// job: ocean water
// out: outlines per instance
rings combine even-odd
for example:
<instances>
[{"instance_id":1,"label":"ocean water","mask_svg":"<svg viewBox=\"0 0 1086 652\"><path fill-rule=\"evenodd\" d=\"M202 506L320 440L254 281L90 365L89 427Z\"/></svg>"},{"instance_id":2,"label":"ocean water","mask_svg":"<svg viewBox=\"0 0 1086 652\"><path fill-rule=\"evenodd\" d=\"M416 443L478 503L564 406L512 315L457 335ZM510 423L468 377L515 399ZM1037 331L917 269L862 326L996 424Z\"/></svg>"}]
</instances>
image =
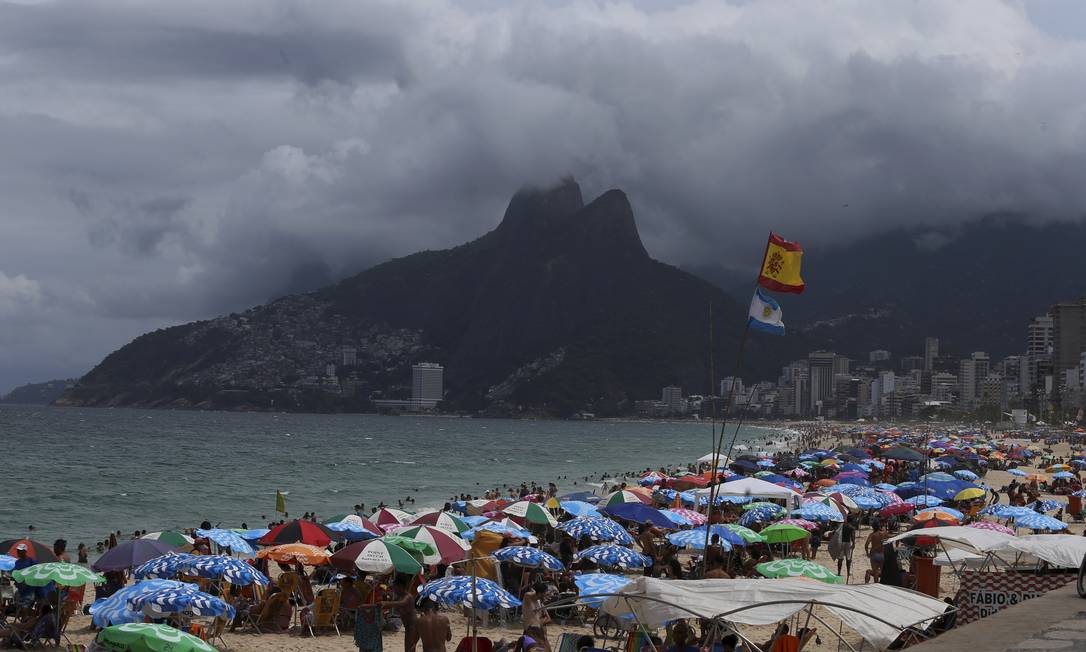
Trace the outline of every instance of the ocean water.
<instances>
[{"instance_id":1,"label":"ocean water","mask_svg":"<svg viewBox=\"0 0 1086 652\"><path fill-rule=\"evenodd\" d=\"M92 545L112 531L157 530L195 526L204 519L225 527L262 527L274 516L275 490L287 491L286 508L292 517L314 510L320 518L350 511L360 501L369 508L381 501L393 505L410 494L417 501L407 509L438 507L453 495L528 481L557 482L564 492L585 488L583 479L675 463L688 463L710 451L712 430L709 423L533 421L406 416L324 415L60 408L0 405L0 436L4 461L0 479L0 540L25 535L32 524L35 539L47 542L59 537ZM744 426L739 440L771 439L774 431Z\"/></svg>"}]
</instances>

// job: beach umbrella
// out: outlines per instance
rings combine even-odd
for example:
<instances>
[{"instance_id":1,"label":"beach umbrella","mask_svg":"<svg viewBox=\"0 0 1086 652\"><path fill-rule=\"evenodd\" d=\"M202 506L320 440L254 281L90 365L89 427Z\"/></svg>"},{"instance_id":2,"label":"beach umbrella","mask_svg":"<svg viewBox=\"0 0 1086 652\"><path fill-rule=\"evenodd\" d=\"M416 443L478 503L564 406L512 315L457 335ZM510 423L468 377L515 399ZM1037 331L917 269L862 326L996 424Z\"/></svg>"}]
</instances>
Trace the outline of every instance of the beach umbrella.
<instances>
[{"instance_id":1,"label":"beach umbrella","mask_svg":"<svg viewBox=\"0 0 1086 652\"><path fill-rule=\"evenodd\" d=\"M27 556L39 563L46 562L57 562L58 560L51 548L42 543L29 539L13 539L0 542L0 553L12 556L17 557L16 547L21 544L27 546Z\"/></svg>"},{"instance_id":2,"label":"beach umbrella","mask_svg":"<svg viewBox=\"0 0 1086 652\"><path fill-rule=\"evenodd\" d=\"M764 538L759 534L750 528L737 524L725 524L721 525L715 524L711 526L711 533L719 533L722 539L734 545L744 546L753 543L759 543L764 542Z\"/></svg>"},{"instance_id":3,"label":"beach umbrella","mask_svg":"<svg viewBox=\"0 0 1086 652\"><path fill-rule=\"evenodd\" d=\"M755 566L756 571L763 576L769 578L804 577L824 582L830 584L838 584L843 582L842 578L823 566L810 561L799 559L783 559L762 563Z\"/></svg>"},{"instance_id":4,"label":"beach umbrella","mask_svg":"<svg viewBox=\"0 0 1086 652\"><path fill-rule=\"evenodd\" d=\"M808 520L800 518L787 518L777 522L778 524L787 525L791 525L802 528L809 531L813 531L819 528L818 524Z\"/></svg>"},{"instance_id":5,"label":"beach umbrella","mask_svg":"<svg viewBox=\"0 0 1086 652\"><path fill-rule=\"evenodd\" d=\"M1033 482L1046 482L1049 480L1048 476L1041 473L1033 473L1026 476L1026 480Z\"/></svg>"},{"instance_id":6,"label":"beach umbrella","mask_svg":"<svg viewBox=\"0 0 1086 652\"><path fill-rule=\"evenodd\" d=\"M1062 471L1070 471L1071 467L1066 464L1054 464L1046 468L1046 472L1052 473Z\"/></svg>"},{"instance_id":7,"label":"beach umbrella","mask_svg":"<svg viewBox=\"0 0 1086 652\"><path fill-rule=\"evenodd\" d=\"M803 528L793 525L776 523L763 529L759 533L767 543L773 544L788 543L809 537L811 533Z\"/></svg>"},{"instance_id":8,"label":"beach umbrella","mask_svg":"<svg viewBox=\"0 0 1086 652\"><path fill-rule=\"evenodd\" d=\"M460 535L467 541L473 540L477 531L488 531L507 536L522 538L531 538L530 532L508 518L500 521L491 521L472 528Z\"/></svg>"},{"instance_id":9,"label":"beach umbrella","mask_svg":"<svg viewBox=\"0 0 1086 652\"><path fill-rule=\"evenodd\" d=\"M1007 469L1007 472L1009 474L1020 477L1026 477L1027 473L1017 468Z\"/></svg>"},{"instance_id":10,"label":"beach umbrella","mask_svg":"<svg viewBox=\"0 0 1086 652\"><path fill-rule=\"evenodd\" d=\"M15 581L32 586L40 587L53 583L63 586L82 586L86 584L99 584L105 582L105 578L80 565L62 562L48 562L36 564L19 570L14 570L11 575Z\"/></svg>"},{"instance_id":11,"label":"beach umbrella","mask_svg":"<svg viewBox=\"0 0 1086 652\"><path fill-rule=\"evenodd\" d=\"M575 557L577 561L586 559L600 566L609 568L618 567L626 569L634 569L647 567L652 565L652 561L646 556L627 548L612 544L602 544L588 548L577 553Z\"/></svg>"},{"instance_id":12,"label":"beach umbrella","mask_svg":"<svg viewBox=\"0 0 1086 652\"><path fill-rule=\"evenodd\" d=\"M1053 473L1052 476L1053 479L1070 479L1075 477L1074 474L1066 471L1058 471L1060 472Z\"/></svg>"},{"instance_id":13,"label":"beach umbrella","mask_svg":"<svg viewBox=\"0 0 1086 652\"><path fill-rule=\"evenodd\" d=\"M141 593L128 598L129 606L134 609L143 609L153 615L159 615L167 613L188 613L202 617L225 617L232 620L236 612L233 606L219 598L198 590L192 590L185 588L167 588Z\"/></svg>"},{"instance_id":14,"label":"beach umbrella","mask_svg":"<svg viewBox=\"0 0 1086 652\"><path fill-rule=\"evenodd\" d=\"M500 561L527 568L538 568L550 571L559 571L564 570L564 566L559 559L541 550L527 546L509 546L495 551L491 556Z\"/></svg>"},{"instance_id":15,"label":"beach umbrella","mask_svg":"<svg viewBox=\"0 0 1086 652\"><path fill-rule=\"evenodd\" d=\"M236 553L247 554L252 554L254 550L251 545L236 532L232 530L217 528L207 530L201 529L195 529L195 535L206 538L212 541L222 548L227 548Z\"/></svg>"},{"instance_id":16,"label":"beach umbrella","mask_svg":"<svg viewBox=\"0 0 1086 652\"><path fill-rule=\"evenodd\" d=\"M999 504L995 504L986 507L980 510L979 514L983 516L994 516L998 518L1010 519L1019 516L1027 516L1037 512L1024 506L1015 506Z\"/></svg>"},{"instance_id":17,"label":"beach umbrella","mask_svg":"<svg viewBox=\"0 0 1086 652\"><path fill-rule=\"evenodd\" d=\"M933 496L925 495L918 495L905 499L904 502L919 507L933 507L941 505L944 501L941 499Z\"/></svg>"},{"instance_id":18,"label":"beach umbrella","mask_svg":"<svg viewBox=\"0 0 1086 652\"><path fill-rule=\"evenodd\" d=\"M183 632L170 626L145 623L126 623L105 628L95 637L96 645L105 650L120 652L217 652L216 648L197 637Z\"/></svg>"},{"instance_id":19,"label":"beach umbrella","mask_svg":"<svg viewBox=\"0 0 1086 652\"><path fill-rule=\"evenodd\" d=\"M686 519L690 524L695 526L702 525L708 521L707 516L696 511L684 508L673 508L668 510L662 510L679 516Z\"/></svg>"},{"instance_id":20,"label":"beach umbrella","mask_svg":"<svg viewBox=\"0 0 1086 652\"><path fill-rule=\"evenodd\" d=\"M436 548L428 543L405 537L393 533L389 533L382 537L381 540L401 548L406 551L413 557L420 562L425 563L424 558L439 558Z\"/></svg>"},{"instance_id":21,"label":"beach umbrella","mask_svg":"<svg viewBox=\"0 0 1086 652\"><path fill-rule=\"evenodd\" d=\"M578 602L593 607L600 605L606 598L601 594L613 594L631 582L632 578L622 575L602 573L584 573L574 576L574 582L577 587L579 596L589 596L598 595L602 597L579 597Z\"/></svg>"},{"instance_id":22,"label":"beach umbrella","mask_svg":"<svg viewBox=\"0 0 1086 652\"><path fill-rule=\"evenodd\" d=\"M1046 515L1034 512L1026 515L1014 516L1013 521L1015 526L1037 530L1063 530L1068 528L1067 524L1062 521Z\"/></svg>"},{"instance_id":23,"label":"beach umbrella","mask_svg":"<svg viewBox=\"0 0 1086 652\"><path fill-rule=\"evenodd\" d=\"M94 626L101 628L119 624L141 622L145 619L141 610L133 610L129 604L129 599L147 593L153 593L166 588L197 591L198 587L194 584L165 579L148 579L122 588L107 598L96 600L89 608Z\"/></svg>"},{"instance_id":24,"label":"beach umbrella","mask_svg":"<svg viewBox=\"0 0 1086 652\"><path fill-rule=\"evenodd\" d=\"M658 510L652 507L639 503L623 503L604 507L602 511L612 517L642 524L648 524L665 529L676 529L675 524Z\"/></svg>"},{"instance_id":25,"label":"beach umbrella","mask_svg":"<svg viewBox=\"0 0 1086 652\"><path fill-rule=\"evenodd\" d=\"M419 598L427 598L441 604L488 610L499 607L506 608L515 608L521 606L521 601L494 582L483 578L463 576L453 576L435 579L421 586L418 593Z\"/></svg>"},{"instance_id":26,"label":"beach umbrella","mask_svg":"<svg viewBox=\"0 0 1086 652\"><path fill-rule=\"evenodd\" d=\"M161 542L178 548L182 548L186 546L191 546L194 542L193 538L181 532L172 530L152 532L142 536L141 539L160 541Z\"/></svg>"},{"instance_id":27,"label":"beach umbrella","mask_svg":"<svg viewBox=\"0 0 1086 652\"><path fill-rule=\"evenodd\" d=\"M4 555L0 554L0 571L10 571L14 569L15 562L17 561L17 558L9 555Z\"/></svg>"},{"instance_id":28,"label":"beach umbrella","mask_svg":"<svg viewBox=\"0 0 1086 652\"><path fill-rule=\"evenodd\" d=\"M780 512L766 508L759 508L750 510L742 514L738 520L738 524L745 527L750 527L755 524L769 522L781 516Z\"/></svg>"},{"instance_id":29,"label":"beach umbrella","mask_svg":"<svg viewBox=\"0 0 1086 652\"><path fill-rule=\"evenodd\" d=\"M916 508L916 505L904 502L900 502L883 508L879 512L880 516L883 517L898 516L913 512Z\"/></svg>"},{"instance_id":30,"label":"beach umbrella","mask_svg":"<svg viewBox=\"0 0 1086 652\"><path fill-rule=\"evenodd\" d=\"M332 565L346 572L353 573L356 569L369 573L384 574L394 571L414 575L422 572L422 566L409 552L398 546L380 538L351 544L334 553L330 559Z\"/></svg>"},{"instance_id":31,"label":"beach umbrella","mask_svg":"<svg viewBox=\"0 0 1086 652\"><path fill-rule=\"evenodd\" d=\"M792 516L801 518L809 521L822 522L844 522L844 516L838 508L821 502L813 502L805 504L791 512Z\"/></svg>"},{"instance_id":32,"label":"beach umbrella","mask_svg":"<svg viewBox=\"0 0 1086 652\"><path fill-rule=\"evenodd\" d=\"M874 488L877 489L888 492L892 492L896 490L897 486L893 484L887 483L879 483L874 485Z\"/></svg>"},{"instance_id":33,"label":"beach umbrella","mask_svg":"<svg viewBox=\"0 0 1086 652\"><path fill-rule=\"evenodd\" d=\"M667 509L660 510L660 514L667 518L673 525L667 529L677 529L673 526L678 526L679 528L691 526L694 524L685 517Z\"/></svg>"},{"instance_id":34,"label":"beach umbrella","mask_svg":"<svg viewBox=\"0 0 1086 652\"><path fill-rule=\"evenodd\" d=\"M572 501L560 501L559 505L562 510L574 517L592 515L598 515L599 513L595 506L587 502L574 500Z\"/></svg>"},{"instance_id":35,"label":"beach umbrella","mask_svg":"<svg viewBox=\"0 0 1086 652\"><path fill-rule=\"evenodd\" d=\"M470 529L468 525L460 518L448 512L432 512L418 516L409 523L411 525L426 525L439 528L458 535ZM540 506L540 510L547 514L545 509Z\"/></svg>"},{"instance_id":36,"label":"beach umbrella","mask_svg":"<svg viewBox=\"0 0 1086 652\"><path fill-rule=\"evenodd\" d=\"M987 492L979 487L970 487L962 490L955 495L953 499L955 501L964 501L977 499L985 496Z\"/></svg>"},{"instance_id":37,"label":"beach umbrella","mask_svg":"<svg viewBox=\"0 0 1086 652\"><path fill-rule=\"evenodd\" d=\"M271 530L267 528L257 528L259 529L237 530L238 535L247 542L255 542L268 533Z\"/></svg>"},{"instance_id":38,"label":"beach umbrella","mask_svg":"<svg viewBox=\"0 0 1086 652\"><path fill-rule=\"evenodd\" d=\"M149 561L171 552L176 552L179 548L159 540L143 539L142 538L124 542L106 552L92 564L91 569L101 572L116 570L125 570L140 566Z\"/></svg>"},{"instance_id":39,"label":"beach umbrella","mask_svg":"<svg viewBox=\"0 0 1086 652\"><path fill-rule=\"evenodd\" d=\"M471 548L469 544L459 536L442 529L431 526L403 526L393 530L392 534L429 545L432 549L431 553L423 555L422 562L428 564L448 564L466 559Z\"/></svg>"},{"instance_id":40,"label":"beach umbrella","mask_svg":"<svg viewBox=\"0 0 1086 652\"><path fill-rule=\"evenodd\" d=\"M920 481L921 483L928 482L953 482L956 478L950 474L943 472L933 472L921 476Z\"/></svg>"},{"instance_id":41,"label":"beach umbrella","mask_svg":"<svg viewBox=\"0 0 1086 652\"><path fill-rule=\"evenodd\" d=\"M599 504L603 507L625 503L636 503L647 504L651 502L651 499L647 499L642 493L632 491L628 489L613 492L605 497Z\"/></svg>"},{"instance_id":42,"label":"beach umbrella","mask_svg":"<svg viewBox=\"0 0 1086 652\"><path fill-rule=\"evenodd\" d=\"M664 483L670 480L668 476L655 471L643 475L638 481L638 484L642 486L651 486Z\"/></svg>"},{"instance_id":43,"label":"beach umbrella","mask_svg":"<svg viewBox=\"0 0 1086 652\"><path fill-rule=\"evenodd\" d=\"M985 521L979 521L970 524L965 527L972 527L970 528L989 530L999 532L1010 535L1015 535L1014 529L1001 524Z\"/></svg>"},{"instance_id":44,"label":"beach umbrella","mask_svg":"<svg viewBox=\"0 0 1086 652\"><path fill-rule=\"evenodd\" d=\"M547 525L553 526L557 525L557 521L553 515L543 505L529 501L524 500L511 504L502 511L509 515L521 518L531 523Z\"/></svg>"},{"instance_id":45,"label":"beach umbrella","mask_svg":"<svg viewBox=\"0 0 1086 652\"><path fill-rule=\"evenodd\" d=\"M183 565L182 572L189 572L210 579L221 579L235 585L244 586L255 583L260 586L268 585L268 578L253 566L245 561L221 555L207 556L196 555Z\"/></svg>"},{"instance_id":46,"label":"beach umbrella","mask_svg":"<svg viewBox=\"0 0 1086 652\"><path fill-rule=\"evenodd\" d=\"M398 509L386 507L382 507L368 517L368 520L383 530L389 528L407 524L411 522L416 516Z\"/></svg>"},{"instance_id":47,"label":"beach umbrella","mask_svg":"<svg viewBox=\"0 0 1086 652\"><path fill-rule=\"evenodd\" d=\"M273 528L265 535L258 540L259 544L267 546L278 545L290 543L303 543L323 547L329 545L332 540L340 540L344 537L339 533L331 530L326 526L315 522L303 520L294 520Z\"/></svg>"},{"instance_id":48,"label":"beach umbrella","mask_svg":"<svg viewBox=\"0 0 1086 652\"><path fill-rule=\"evenodd\" d=\"M959 519L944 511L930 509L918 513L912 517L912 522L916 527L922 528L959 525Z\"/></svg>"},{"instance_id":49,"label":"beach umbrella","mask_svg":"<svg viewBox=\"0 0 1086 652\"><path fill-rule=\"evenodd\" d=\"M953 475L958 479L970 481L976 480L980 477L975 473L966 469L961 469L953 471Z\"/></svg>"},{"instance_id":50,"label":"beach umbrella","mask_svg":"<svg viewBox=\"0 0 1086 652\"><path fill-rule=\"evenodd\" d=\"M591 539L597 541L610 541L622 544L633 544L633 538L624 528L609 519L601 517L578 517L566 522L561 523L556 527L577 539L587 536Z\"/></svg>"},{"instance_id":51,"label":"beach umbrella","mask_svg":"<svg viewBox=\"0 0 1086 652\"><path fill-rule=\"evenodd\" d=\"M186 553L169 553L160 557L148 561L134 569L133 574L137 579L159 578L170 579L188 568L188 563L199 556Z\"/></svg>"},{"instance_id":52,"label":"beach umbrella","mask_svg":"<svg viewBox=\"0 0 1086 652\"><path fill-rule=\"evenodd\" d=\"M705 528L697 528L699 529L684 530L666 535L668 542L677 547L702 550L706 543ZM727 551L732 549L733 545L721 533L720 542L723 550Z\"/></svg>"},{"instance_id":53,"label":"beach umbrella","mask_svg":"<svg viewBox=\"0 0 1086 652\"><path fill-rule=\"evenodd\" d=\"M891 448L886 451L881 452L876 456L884 458L904 461L919 462L923 461L927 458L924 454L912 449L898 446Z\"/></svg>"},{"instance_id":54,"label":"beach umbrella","mask_svg":"<svg viewBox=\"0 0 1086 652\"><path fill-rule=\"evenodd\" d=\"M364 518L351 514L335 522L325 524L330 530L341 533L346 539L352 541L381 537L386 531Z\"/></svg>"},{"instance_id":55,"label":"beach umbrella","mask_svg":"<svg viewBox=\"0 0 1086 652\"><path fill-rule=\"evenodd\" d=\"M256 558L266 558L272 561L287 563L297 561L304 565L313 566L325 564L331 554L326 548L319 547L301 543L294 543L290 544L283 544L262 549L256 553Z\"/></svg>"},{"instance_id":56,"label":"beach umbrella","mask_svg":"<svg viewBox=\"0 0 1086 652\"><path fill-rule=\"evenodd\" d=\"M1067 504L1059 501L1047 499L1036 501L1026 505L1027 508L1035 511L1042 512L1055 511L1067 507Z\"/></svg>"}]
</instances>

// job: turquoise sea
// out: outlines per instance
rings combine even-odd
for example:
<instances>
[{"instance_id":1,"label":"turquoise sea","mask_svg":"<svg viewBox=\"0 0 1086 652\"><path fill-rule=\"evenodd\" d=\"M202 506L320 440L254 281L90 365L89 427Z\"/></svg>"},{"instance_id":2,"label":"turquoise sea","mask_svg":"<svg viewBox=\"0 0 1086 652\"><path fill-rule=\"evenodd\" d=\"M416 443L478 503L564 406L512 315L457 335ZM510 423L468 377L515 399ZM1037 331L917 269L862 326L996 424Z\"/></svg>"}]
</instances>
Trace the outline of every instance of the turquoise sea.
<instances>
[{"instance_id":1,"label":"turquoise sea","mask_svg":"<svg viewBox=\"0 0 1086 652\"><path fill-rule=\"evenodd\" d=\"M615 422L495 420L408 416L322 415L63 408L0 405L0 436L5 458L0 477L0 540L24 535L33 524L34 538L47 543L59 537L92 545L112 531L155 530L195 526L204 519L225 527L263 527L273 514L276 489L287 492L287 508L292 517L314 510L319 518L350 511L355 503L395 505L402 497L413 496L417 502L407 508L438 507L452 495L526 481L557 481L564 492L584 488L584 478L692 461L710 451L712 429L709 423ZM744 427L739 439L767 438L773 431Z\"/></svg>"}]
</instances>

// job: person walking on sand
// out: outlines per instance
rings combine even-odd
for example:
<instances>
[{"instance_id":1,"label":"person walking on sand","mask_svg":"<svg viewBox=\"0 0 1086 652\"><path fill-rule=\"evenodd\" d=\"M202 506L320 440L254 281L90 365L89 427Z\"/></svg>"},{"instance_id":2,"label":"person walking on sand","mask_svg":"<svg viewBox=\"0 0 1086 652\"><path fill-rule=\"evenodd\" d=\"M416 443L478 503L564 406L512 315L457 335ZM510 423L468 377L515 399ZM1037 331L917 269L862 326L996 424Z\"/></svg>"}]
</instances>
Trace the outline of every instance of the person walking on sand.
<instances>
[{"instance_id":1,"label":"person walking on sand","mask_svg":"<svg viewBox=\"0 0 1086 652\"><path fill-rule=\"evenodd\" d=\"M404 627L404 652L414 652L419 639L417 624L417 615L415 607L415 596L411 584L412 580L407 576L398 574L393 585L395 599L391 601L384 601L380 603L382 608L394 608L400 616Z\"/></svg>"},{"instance_id":2,"label":"person walking on sand","mask_svg":"<svg viewBox=\"0 0 1086 652\"><path fill-rule=\"evenodd\" d=\"M428 599L423 599L420 604L421 613L418 617L417 626L423 652L446 652L445 644L451 640L452 634L449 619L444 615L438 612L436 602Z\"/></svg>"}]
</instances>

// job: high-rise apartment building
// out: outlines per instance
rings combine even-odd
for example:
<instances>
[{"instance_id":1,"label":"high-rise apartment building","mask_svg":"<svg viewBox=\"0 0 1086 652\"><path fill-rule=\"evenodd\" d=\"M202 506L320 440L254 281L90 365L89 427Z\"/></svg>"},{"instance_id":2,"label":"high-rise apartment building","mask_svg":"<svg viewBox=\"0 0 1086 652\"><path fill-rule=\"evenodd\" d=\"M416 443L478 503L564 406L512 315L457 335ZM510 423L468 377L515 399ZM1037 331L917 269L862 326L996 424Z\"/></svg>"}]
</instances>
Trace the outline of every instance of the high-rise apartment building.
<instances>
[{"instance_id":1,"label":"high-rise apartment building","mask_svg":"<svg viewBox=\"0 0 1086 652\"><path fill-rule=\"evenodd\" d=\"M440 364L432 363L418 363L412 366L412 401L427 407L432 407L443 398L443 368Z\"/></svg>"},{"instance_id":2,"label":"high-rise apartment building","mask_svg":"<svg viewBox=\"0 0 1086 652\"><path fill-rule=\"evenodd\" d=\"M939 339L935 337L927 337L924 341L924 352L923 356L924 362L923 371L933 371L935 361L939 355Z\"/></svg>"},{"instance_id":3,"label":"high-rise apartment building","mask_svg":"<svg viewBox=\"0 0 1086 652\"><path fill-rule=\"evenodd\" d=\"M1086 297L1060 302L1053 306L1050 312L1053 322L1053 370L1058 373L1078 366L1080 359L1080 355L1086 348Z\"/></svg>"},{"instance_id":4,"label":"high-rise apartment building","mask_svg":"<svg viewBox=\"0 0 1086 652\"><path fill-rule=\"evenodd\" d=\"M824 410L818 409L829 407L833 396L834 361L836 356L833 352L817 351L808 354L808 363L810 383L810 406L813 414L825 414Z\"/></svg>"}]
</instances>

